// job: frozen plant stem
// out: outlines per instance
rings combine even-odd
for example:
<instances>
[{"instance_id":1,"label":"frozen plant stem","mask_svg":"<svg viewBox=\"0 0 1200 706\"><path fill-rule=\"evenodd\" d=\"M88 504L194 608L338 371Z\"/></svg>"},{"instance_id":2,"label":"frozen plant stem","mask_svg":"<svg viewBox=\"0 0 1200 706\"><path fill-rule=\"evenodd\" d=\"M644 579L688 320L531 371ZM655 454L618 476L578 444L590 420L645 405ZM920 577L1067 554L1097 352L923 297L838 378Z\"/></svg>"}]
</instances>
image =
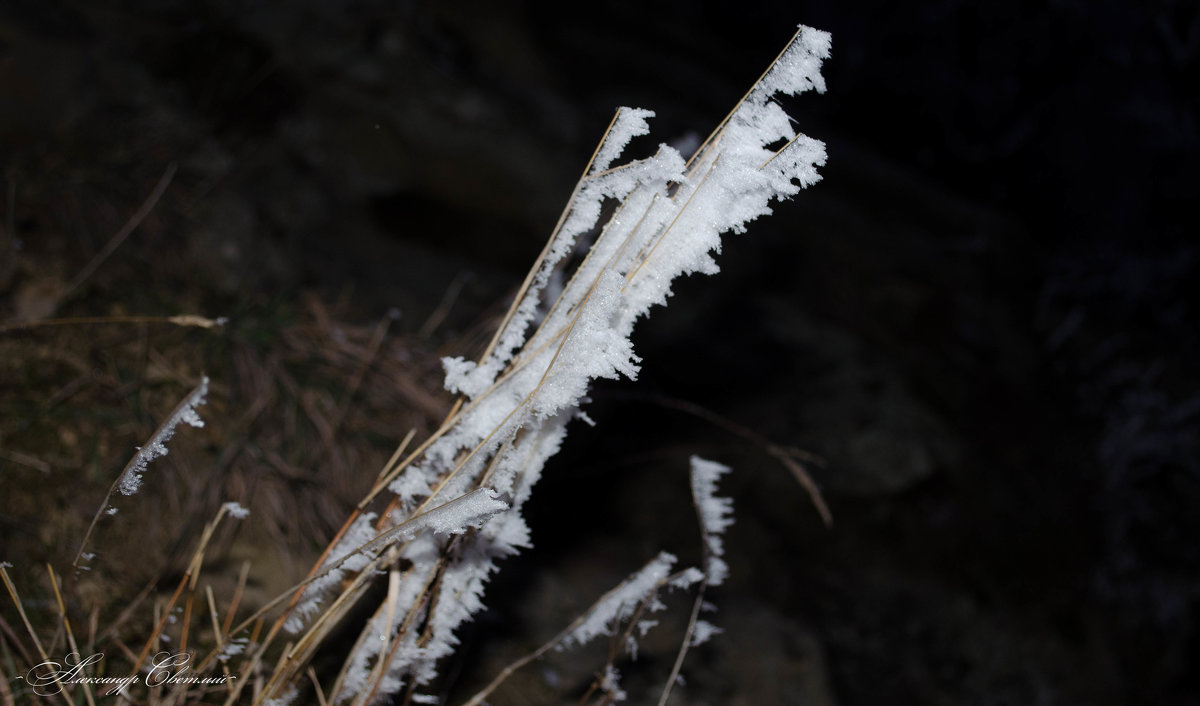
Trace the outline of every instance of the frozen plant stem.
<instances>
[{"instance_id":1,"label":"frozen plant stem","mask_svg":"<svg viewBox=\"0 0 1200 706\"><path fill-rule=\"evenodd\" d=\"M635 324L671 295L671 282L682 274L718 272L714 258L725 232L745 232L747 223L771 212L772 202L789 198L820 179L815 168L825 162L824 144L799 133L775 97L825 89L819 66L830 54L830 35L802 26L782 53L690 160L664 144L653 155L613 166L631 138L647 133L650 110L620 109L585 170L551 236L487 350L478 361L445 358L446 388L462 395L461 403L437 433L396 466L389 505L378 513L360 513L324 556L341 558L368 543L373 551L356 566L342 566L343 572L360 572L332 602L326 602L337 581L312 581L299 591L269 636L282 627L301 635L295 645L309 655L330 628L364 596L368 575L382 570L390 574L388 596L377 608L339 675L332 701L371 700L405 690L407 702L428 700L415 690L436 678L438 662L455 651L457 628L481 608L484 587L498 560L531 545L522 510L548 458L557 452L594 378L637 377L639 361L629 340ZM303 680L303 659L290 659L266 684L256 702L285 703ZM425 512L470 495L474 509L417 532L394 532ZM708 584L719 583L723 565L710 542L704 576ZM567 264L580 239L598 231L579 265ZM706 527L712 506L698 502ZM559 293L550 282L567 282ZM718 532L708 527L706 543Z\"/></svg>"},{"instance_id":2,"label":"frozen plant stem","mask_svg":"<svg viewBox=\"0 0 1200 706\"><path fill-rule=\"evenodd\" d=\"M693 568L675 573L668 573L676 558L663 551L641 569L628 577L619 585L605 594L565 629L535 651L505 667L484 689L474 695L464 706L481 706L486 698L514 672L551 651L584 644L601 634L615 632L616 625L639 614L641 608L665 586L685 588L700 577Z\"/></svg>"},{"instance_id":3,"label":"frozen plant stem","mask_svg":"<svg viewBox=\"0 0 1200 706\"><path fill-rule=\"evenodd\" d=\"M200 384L187 395L157 429L146 444L142 446L128 463L110 488L90 524L74 560L71 565L78 570L90 537L100 518L106 514L115 514L116 508L108 504L115 492L119 491L125 495L132 495L140 488L142 476L150 462L168 454L167 444L174 434L177 426L182 422L194 427L203 427L204 423L196 411L196 407L205 404L209 381L208 376L203 376Z\"/></svg>"},{"instance_id":4,"label":"frozen plant stem","mask_svg":"<svg viewBox=\"0 0 1200 706\"><path fill-rule=\"evenodd\" d=\"M675 662L657 705L665 706L671 691L678 678L688 649L703 640L694 641L707 587L721 584L729 571L723 559L724 551L721 535L732 522L732 499L715 496L716 484L719 477L729 472L729 467L694 456L691 459L691 484L694 504L697 512L703 545L704 575L700 581L687 627ZM705 639L717 628L708 627Z\"/></svg>"}]
</instances>

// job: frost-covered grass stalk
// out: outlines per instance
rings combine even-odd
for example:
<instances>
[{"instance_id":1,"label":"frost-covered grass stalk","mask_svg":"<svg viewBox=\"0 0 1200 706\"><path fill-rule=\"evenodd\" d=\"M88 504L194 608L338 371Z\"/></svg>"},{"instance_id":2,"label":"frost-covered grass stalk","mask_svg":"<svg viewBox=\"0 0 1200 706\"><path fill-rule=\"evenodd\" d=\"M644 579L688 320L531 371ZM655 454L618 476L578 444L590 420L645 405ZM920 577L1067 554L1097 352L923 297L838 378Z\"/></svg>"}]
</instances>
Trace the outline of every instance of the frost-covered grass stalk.
<instances>
[{"instance_id":1,"label":"frost-covered grass stalk","mask_svg":"<svg viewBox=\"0 0 1200 706\"><path fill-rule=\"evenodd\" d=\"M167 444L174 435L176 429L180 423L199 428L203 427L204 423L195 408L205 403L208 390L209 379L205 375L198 387L182 400L145 445L140 448L118 478L119 489L122 494L127 496L135 494L141 486L142 478L150 462L168 454Z\"/></svg>"},{"instance_id":2,"label":"frost-covered grass stalk","mask_svg":"<svg viewBox=\"0 0 1200 706\"><path fill-rule=\"evenodd\" d=\"M704 601L706 587L723 583L729 571L723 559L723 544L720 536L732 523L732 500L715 495L718 478L731 470L726 466L693 456L691 460L691 481L704 549L704 571L693 567L671 572L677 558L663 551L649 563L606 594L566 629L537 650L507 667L486 687L464 705L478 706L512 673L552 649L561 650L586 643L601 635L617 636L631 659L637 659L637 641L659 622L644 616L665 608L659 594L665 589L684 590L698 586L691 615L676 659L658 704L665 704L679 677L684 658L689 648L703 643L722 630L698 617L703 609L714 609ZM619 687L619 674L611 656L591 688L604 694L612 701L624 701L627 694Z\"/></svg>"},{"instance_id":3,"label":"frost-covered grass stalk","mask_svg":"<svg viewBox=\"0 0 1200 706\"><path fill-rule=\"evenodd\" d=\"M378 573L390 574L389 591L352 649L330 695L337 702L369 703L403 690L418 704L430 698L416 692L435 678L439 662L456 650L456 630L482 607L483 590L499 559L532 545L522 511L546 462L559 448L593 378L637 377L639 360L629 339L636 322L668 299L675 277L696 272L714 275L723 232L742 232L750 221L770 213L772 202L790 197L820 178L815 168L825 162L824 144L799 133L774 96L825 89L819 65L830 53L830 35L802 26L787 48L690 160L664 144L651 156L616 163L630 139L648 133L650 110L620 108L570 199L566 210L481 360L445 359L446 387L462 395L461 403L431 438L388 470L368 500L379 498L387 507L367 513L365 500L265 641L282 629L295 639L257 702L284 703L294 696L305 678L300 672L339 618L367 595L367 586ZM698 462L692 474L706 545L706 567L670 574L674 557L663 553L626 584L642 600L669 577L681 584L718 584L726 573L717 536L728 522L726 505L711 495L719 467ZM622 593L615 602L601 606L562 642L581 642L625 616L636 606ZM567 270L568 257L589 233L597 233L577 267ZM693 621L696 642L713 631ZM605 672L605 680L615 689L615 670Z\"/></svg>"},{"instance_id":4,"label":"frost-covered grass stalk","mask_svg":"<svg viewBox=\"0 0 1200 706\"><path fill-rule=\"evenodd\" d=\"M136 452L113 484L88 528L74 562L77 568L92 557L85 550L91 535L102 515L115 515L118 509L108 503L116 491L127 496L137 493L141 486L143 476L151 462L168 454L168 443L173 437L177 428L181 423L198 428L204 427L204 422L195 409L205 404L208 393L209 377L203 376L199 385L190 392L174 409L160 425L148 441Z\"/></svg>"}]
</instances>

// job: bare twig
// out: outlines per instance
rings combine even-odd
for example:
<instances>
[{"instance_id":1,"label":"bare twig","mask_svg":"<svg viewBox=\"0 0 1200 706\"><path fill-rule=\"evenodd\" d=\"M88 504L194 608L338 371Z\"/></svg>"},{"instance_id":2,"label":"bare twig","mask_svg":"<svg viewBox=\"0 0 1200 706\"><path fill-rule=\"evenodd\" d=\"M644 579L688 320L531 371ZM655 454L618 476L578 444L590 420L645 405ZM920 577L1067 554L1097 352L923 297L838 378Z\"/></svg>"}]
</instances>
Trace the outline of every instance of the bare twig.
<instances>
[{"instance_id":1,"label":"bare twig","mask_svg":"<svg viewBox=\"0 0 1200 706\"><path fill-rule=\"evenodd\" d=\"M319 706L327 706L327 700L322 689L320 682L316 673L312 666L309 666L306 671L313 686L315 694L316 694Z\"/></svg>"},{"instance_id":2,"label":"bare twig","mask_svg":"<svg viewBox=\"0 0 1200 706\"><path fill-rule=\"evenodd\" d=\"M423 340L428 338L446 318L469 277L465 272L456 276L451 282L439 303L417 332L417 336Z\"/></svg>"},{"instance_id":3,"label":"bare twig","mask_svg":"<svg viewBox=\"0 0 1200 706\"><path fill-rule=\"evenodd\" d=\"M51 661L49 656L33 628L15 587L8 574L6 565L0 561L0 577L3 581L7 589L11 599L34 644L43 663ZM66 689L56 672L54 681L59 684L60 690L56 695L60 700L69 705L71 702L64 693Z\"/></svg>"},{"instance_id":4,"label":"bare twig","mask_svg":"<svg viewBox=\"0 0 1200 706\"><path fill-rule=\"evenodd\" d=\"M48 474L52 471L50 464L30 455L19 452L0 450L0 459L4 459L14 463L24 465L39 471L44 474Z\"/></svg>"},{"instance_id":5,"label":"bare twig","mask_svg":"<svg viewBox=\"0 0 1200 706\"><path fill-rule=\"evenodd\" d=\"M67 613L65 604L63 600L58 579L52 567L47 563L47 568L59 612L71 651L75 654L83 656L76 641ZM96 706L91 687L86 681L82 681L81 685L85 700L91 706Z\"/></svg>"},{"instance_id":6,"label":"bare twig","mask_svg":"<svg viewBox=\"0 0 1200 706\"><path fill-rule=\"evenodd\" d=\"M785 447L773 442L749 428L690 401L659 395L636 393L613 392L612 396L616 398L639 399L695 416L747 441L761 449L790 471L806 492L825 525L830 528L833 523L833 516L817 484L798 459L824 467L824 460L817 455L792 447Z\"/></svg>"},{"instance_id":7,"label":"bare twig","mask_svg":"<svg viewBox=\"0 0 1200 706\"><path fill-rule=\"evenodd\" d=\"M0 705L5 706L15 706L14 694L8 684L10 678L0 667Z\"/></svg>"},{"instance_id":8,"label":"bare twig","mask_svg":"<svg viewBox=\"0 0 1200 706\"><path fill-rule=\"evenodd\" d=\"M65 299L87 280L95 271L128 237L142 222L150 213L164 193L176 173L177 167L176 163L172 162L168 166L151 193L125 224L76 276L68 285L62 296Z\"/></svg>"}]
</instances>

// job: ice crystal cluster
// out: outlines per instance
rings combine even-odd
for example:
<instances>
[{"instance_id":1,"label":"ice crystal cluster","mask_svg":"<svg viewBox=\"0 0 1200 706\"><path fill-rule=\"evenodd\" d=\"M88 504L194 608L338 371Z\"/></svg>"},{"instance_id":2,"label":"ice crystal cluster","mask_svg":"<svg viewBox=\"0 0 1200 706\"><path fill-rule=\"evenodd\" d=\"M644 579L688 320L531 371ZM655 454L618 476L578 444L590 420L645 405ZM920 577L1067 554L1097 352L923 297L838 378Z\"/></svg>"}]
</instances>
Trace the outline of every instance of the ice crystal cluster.
<instances>
[{"instance_id":1,"label":"ice crystal cluster","mask_svg":"<svg viewBox=\"0 0 1200 706\"><path fill-rule=\"evenodd\" d=\"M715 132L689 159L665 144L650 156L617 163L630 139L648 133L651 110L620 108L553 234L487 352L479 361L446 358L446 388L462 395L463 404L388 487L395 497L385 513L361 515L329 554L320 577L304 590L286 627L298 633L332 600L331 589L346 576L367 571L390 574L389 593L355 647L333 697L342 701L368 693L378 697L431 682L439 661L456 649L455 631L481 607L484 588L499 559L531 545L522 510L546 462L559 448L593 378L637 377L639 360L629 339L636 322L671 295L671 283L682 274L718 272L714 258L725 232L742 232L750 221L770 213L772 202L787 198L820 179L815 167L825 164L824 144L797 132L776 96L826 88L818 70L830 51L829 34L802 26L788 47ZM717 535L728 524L727 505L711 495L720 467L702 465L693 475L709 540L708 566L687 576L716 585L726 572ZM665 554L650 563L637 589L666 575L673 557ZM605 614L573 636L579 642L604 628Z\"/></svg>"}]
</instances>

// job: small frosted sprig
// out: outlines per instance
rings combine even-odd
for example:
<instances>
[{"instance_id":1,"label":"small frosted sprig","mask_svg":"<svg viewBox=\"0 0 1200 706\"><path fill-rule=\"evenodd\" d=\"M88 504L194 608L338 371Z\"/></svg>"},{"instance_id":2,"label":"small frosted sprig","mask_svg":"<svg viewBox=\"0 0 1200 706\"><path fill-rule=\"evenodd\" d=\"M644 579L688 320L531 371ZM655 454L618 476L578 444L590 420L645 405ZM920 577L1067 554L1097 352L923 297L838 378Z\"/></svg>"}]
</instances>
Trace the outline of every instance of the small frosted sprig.
<instances>
[{"instance_id":1,"label":"small frosted sprig","mask_svg":"<svg viewBox=\"0 0 1200 706\"><path fill-rule=\"evenodd\" d=\"M722 558L724 553L720 535L733 523L731 499L715 495L719 478L730 471L730 467L692 455L690 462L690 476L694 503L697 513L703 542L705 570L702 575L686 631L669 678L660 696L658 706L666 706L673 686L683 684L680 672L689 648L705 643L713 636L722 632L721 628L699 618L701 610L715 610L704 599L706 587L722 583L728 574L728 567Z\"/></svg>"},{"instance_id":2,"label":"small frosted sprig","mask_svg":"<svg viewBox=\"0 0 1200 706\"><path fill-rule=\"evenodd\" d=\"M132 495L140 488L142 476L150 462L167 454L167 443L173 436L179 424L184 423L194 427L204 427L204 422L194 408L205 404L208 391L209 377L203 376L199 385L186 396L158 428L147 443L139 449L110 488L91 522L73 562L75 569L80 569L80 562L90 560L92 555L84 552L94 528L102 516L116 514L117 508L108 504L111 498L118 490L125 495Z\"/></svg>"},{"instance_id":3,"label":"small frosted sprig","mask_svg":"<svg viewBox=\"0 0 1200 706\"><path fill-rule=\"evenodd\" d=\"M707 584L711 586L721 584L728 573L728 568L723 559L724 551L721 535L729 525L733 524L731 499L715 496L718 478L731 470L726 466L694 456L691 459L691 481L693 498L701 525L706 557L705 568Z\"/></svg>"},{"instance_id":4,"label":"small frosted sprig","mask_svg":"<svg viewBox=\"0 0 1200 706\"><path fill-rule=\"evenodd\" d=\"M133 495L140 489L142 476L150 462L167 454L168 450L166 445L173 436L178 425L184 423L197 428L204 426L204 422L195 410L197 406L205 404L208 391L209 378L204 375L199 386L192 391L176 408L145 445L141 447L125 468L119 479L119 491L125 495Z\"/></svg>"},{"instance_id":5,"label":"small frosted sprig","mask_svg":"<svg viewBox=\"0 0 1200 706\"><path fill-rule=\"evenodd\" d=\"M633 615L638 606L669 580L676 557L666 552L661 552L657 557L617 587L608 593L589 610L578 624L573 626L559 642L556 649L563 650L575 645L583 645L600 635L611 634L617 624Z\"/></svg>"},{"instance_id":6,"label":"small frosted sprig","mask_svg":"<svg viewBox=\"0 0 1200 706\"><path fill-rule=\"evenodd\" d=\"M445 389L462 395L461 403L433 436L386 474L393 509L379 519L370 549L377 558L388 552L406 560L405 585L414 587L411 600L381 602L340 675L338 692L373 699L432 683L439 661L456 651L459 626L483 608L482 593L497 560L531 544L522 509L549 458L557 452L592 383L599 378L636 378L640 361L630 340L636 323L669 298L673 281L691 273L715 274L723 233L744 233L748 224L820 178L817 168L826 162L824 144L798 133L776 96L826 88L818 69L830 52L829 34L802 26L781 56L690 159L665 145L650 156L617 164L631 139L646 134L651 111L628 108L618 112L568 200L568 205L489 344L478 359L444 358ZM713 495L719 470L701 463L693 479L704 544L705 566L671 575L671 555L661 555L554 644L565 647L608 632L632 610L654 610L659 587L701 584L683 651L694 633L713 634L706 624L697 628L704 586L721 584L727 574L720 535L729 523L729 502ZM429 508L445 506L472 492L480 493L464 511L481 518L470 533L435 531L415 536L413 521ZM334 621L365 593L366 561L353 585L324 615ZM300 660L276 673L263 692L269 698L283 694L299 675ZM296 596L302 614L306 599L321 592L316 578ZM359 546L339 536L328 556ZM378 634L396 636L384 654ZM671 679L678 677L682 650Z\"/></svg>"},{"instance_id":7,"label":"small frosted sprig","mask_svg":"<svg viewBox=\"0 0 1200 706\"><path fill-rule=\"evenodd\" d=\"M223 504L224 509L233 517L240 520L248 517L251 511L237 502L231 501Z\"/></svg>"}]
</instances>

